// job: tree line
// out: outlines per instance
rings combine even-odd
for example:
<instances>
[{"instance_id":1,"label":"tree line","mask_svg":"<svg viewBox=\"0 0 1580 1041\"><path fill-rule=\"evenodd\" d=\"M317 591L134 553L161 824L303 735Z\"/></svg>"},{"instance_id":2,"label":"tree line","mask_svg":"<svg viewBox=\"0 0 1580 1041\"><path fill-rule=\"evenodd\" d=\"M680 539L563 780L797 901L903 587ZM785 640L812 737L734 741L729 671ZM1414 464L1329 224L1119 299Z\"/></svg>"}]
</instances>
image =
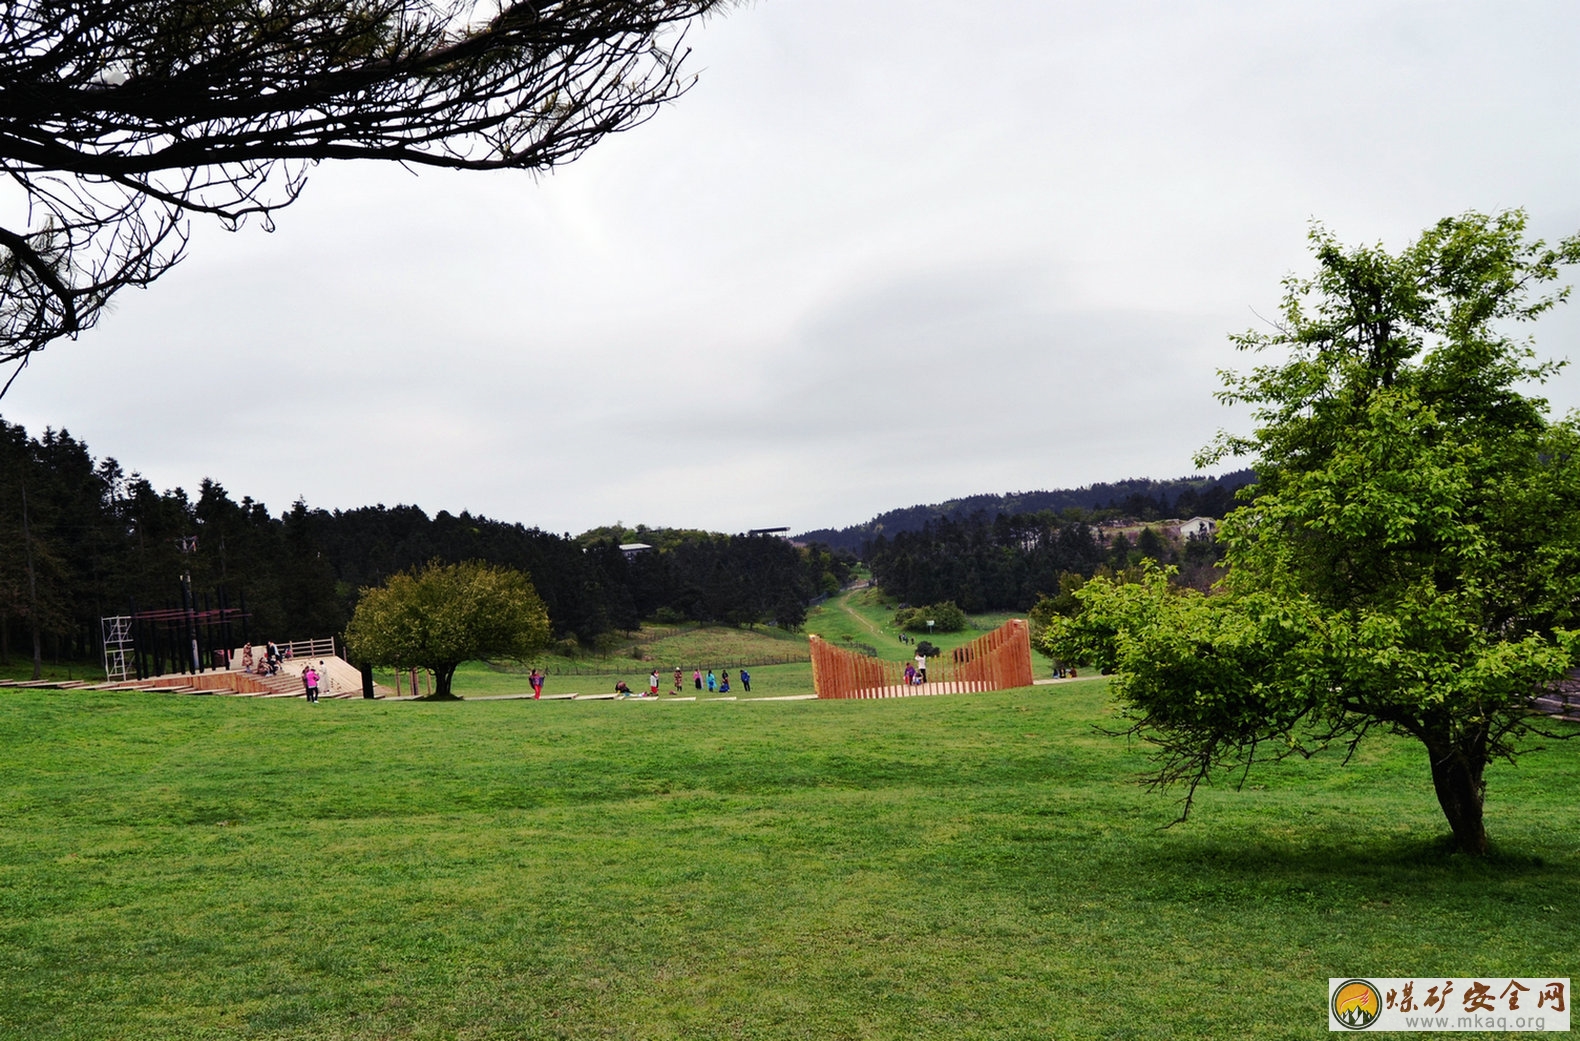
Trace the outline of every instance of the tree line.
<instances>
[{"instance_id":1,"label":"tree line","mask_svg":"<svg viewBox=\"0 0 1580 1041\"><path fill-rule=\"evenodd\" d=\"M926 525L943 520L966 521L979 512L990 518L999 515L1055 514L1067 520L1084 520L1093 524L1123 516L1143 521L1198 516L1222 517L1233 504L1237 488L1255 481L1255 475L1250 469L1239 469L1217 476L1200 476L1167 480L1135 479L1090 485L1075 489L973 495L933 505L918 505L887 511L862 524L836 529L817 529L797 535L797 539L855 552L880 536L894 540L899 534L919 532Z\"/></svg>"},{"instance_id":2,"label":"tree line","mask_svg":"<svg viewBox=\"0 0 1580 1041\"><path fill-rule=\"evenodd\" d=\"M990 517L980 510L964 518L943 517L924 523L920 530L875 538L866 544L864 556L877 583L887 594L905 604L954 603L970 614L999 610L1030 611L1044 596L1056 596L1070 585L1072 576L1085 580L1104 568L1117 573L1147 560L1178 567L1182 581L1196 586L1209 583L1222 549L1210 535L1171 537L1150 526L1142 529L1134 541L1122 533L1108 537L1077 509L1075 518L1051 511ZM1168 502L1140 494L1132 496L1133 518L1155 521ZM1234 500L1222 493L1199 516L1222 517Z\"/></svg>"},{"instance_id":3,"label":"tree line","mask_svg":"<svg viewBox=\"0 0 1580 1041\"><path fill-rule=\"evenodd\" d=\"M428 562L482 561L527 572L549 612L553 637L566 651L595 646L650 619L800 627L810 600L845 583L854 559L822 547L800 548L780 538L704 532L600 529L575 537L461 512L430 515L415 505L375 506L329 511L298 501L278 516L247 495L238 501L218 482L204 478L194 499L183 488L161 491L113 458L97 459L70 432L47 429L38 437L0 418L0 662L19 651L53 661L97 659L102 645L100 621L105 616L183 606L182 574L189 574L195 609L245 609L246 636L256 641L339 634L345 629L360 591ZM618 548L622 542L644 542L654 548L628 556Z\"/></svg>"}]
</instances>

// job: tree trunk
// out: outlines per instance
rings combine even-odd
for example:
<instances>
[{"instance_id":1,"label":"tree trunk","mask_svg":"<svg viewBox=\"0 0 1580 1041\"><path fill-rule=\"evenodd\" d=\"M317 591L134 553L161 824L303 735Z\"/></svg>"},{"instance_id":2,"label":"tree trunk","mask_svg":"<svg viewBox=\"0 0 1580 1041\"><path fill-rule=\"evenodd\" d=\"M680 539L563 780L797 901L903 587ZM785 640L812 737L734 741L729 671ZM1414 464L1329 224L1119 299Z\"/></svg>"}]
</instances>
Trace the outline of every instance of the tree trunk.
<instances>
[{"instance_id":1,"label":"tree trunk","mask_svg":"<svg viewBox=\"0 0 1580 1041\"><path fill-rule=\"evenodd\" d=\"M29 615L31 631L33 655L33 670L32 679L37 682L42 676L42 654L35 571L33 561L25 481L21 487L22 515L25 555L29 595Z\"/></svg>"},{"instance_id":2,"label":"tree trunk","mask_svg":"<svg viewBox=\"0 0 1580 1041\"><path fill-rule=\"evenodd\" d=\"M1460 742L1444 741L1426 741L1434 786L1440 805L1450 825L1458 851L1467 855L1481 857L1489 851L1483 819L1485 755L1477 754L1476 748L1464 748Z\"/></svg>"},{"instance_id":3,"label":"tree trunk","mask_svg":"<svg viewBox=\"0 0 1580 1041\"><path fill-rule=\"evenodd\" d=\"M456 698L452 692L452 681L459 663L448 663L430 667L434 678L434 690L427 698L433 700L447 700Z\"/></svg>"}]
</instances>

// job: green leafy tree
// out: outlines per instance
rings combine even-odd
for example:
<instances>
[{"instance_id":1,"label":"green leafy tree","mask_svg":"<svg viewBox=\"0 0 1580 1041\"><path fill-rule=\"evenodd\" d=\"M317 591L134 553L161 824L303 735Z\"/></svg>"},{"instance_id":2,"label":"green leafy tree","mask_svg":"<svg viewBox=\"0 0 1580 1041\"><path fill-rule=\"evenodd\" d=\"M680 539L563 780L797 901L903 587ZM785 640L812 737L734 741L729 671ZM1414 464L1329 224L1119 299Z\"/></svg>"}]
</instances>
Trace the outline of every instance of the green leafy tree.
<instances>
[{"instance_id":1,"label":"green leafy tree","mask_svg":"<svg viewBox=\"0 0 1580 1041\"><path fill-rule=\"evenodd\" d=\"M920 633L961 631L967 627L967 617L962 608L952 602L947 601L930 605L912 608L905 608L896 613L893 623L896 627L908 631Z\"/></svg>"},{"instance_id":2,"label":"green leafy tree","mask_svg":"<svg viewBox=\"0 0 1580 1041\"><path fill-rule=\"evenodd\" d=\"M1052 658L1052 653L1045 638L1055 616L1075 616L1081 612L1081 604L1077 594L1087 581L1087 577L1075 572L1064 572L1059 575L1057 595L1042 595L1027 615L1034 647L1045 656ZM1112 575L1111 571L1105 568L1097 574Z\"/></svg>"},{"instance_id":3,"label":"green leafy tree","mask_svg":"<svg viewBox=\"0 0 1580 1041\"><path fill-rule=\"evenodd\" d=\"M444 565L436 563L391 577L383 587L364 589L346 633L347 648L354 660L385 665L427 667L435 676L434 699L451 699L453 675L461 662L483 658L527 658L547 645L550 634L548 614L527 576L519 571L472 562Z\"/></svg>"},{"instance_id":4,"label":"green leafy tree","mask_svg":"<svg viewBox=\"0 0 1580 1041\"><path fill-rule=\"evenodd\" d=\"M1222 399L1254 405L1257 428L1247 439L1221 435L1199 462L1253 454L1259 483L1221 526L1228 572L1211 594L1178 588L1155 566L1129 585L1098 579L1080 589L1081 615L1052 619L1045 641L1058 656L1118 669L1115 687L1138 733L1157 746L1155 783L1187 782L1186 813L1197 785L1221 768L1246 771L1256 759L1308 753L1334 742L1353 748L1376 729L1407 736L1423 745L1438 800L1460 851L1479 856L1489 848L1483 820L1486 766L1530 746L1519 740L1540 726L1530 709L1533 693L1574 666L1580 625L1580 420L1550 421L1544 400L1523 392L1556 370L1507 330L1544 313L1569 291L1537 292L1564 265L1580 261L1580 235L1552 247L1525 238L1525 215L1517 212L1445 219L1396 256L1378 247L1343 248L1320 226L1311 233L1318 274L1288 280L1278 329L1235 337L1241 350L1280 352L1280 359L1243 374L1227 374Z\"/></svg>"},{"instance_id":5,"label":"green leafy tree","mask_svg":"<svg viewBox=\"0 0 1580 1041\"><path fill-rule=\"evenodd\" d=\"M1164 538L1157 531L1150 527L1146 527L1141 530L1135 547L1143 557L1162 563L1170 563L1176 555L1173 549Z\"/></svg>"}]
</instances>

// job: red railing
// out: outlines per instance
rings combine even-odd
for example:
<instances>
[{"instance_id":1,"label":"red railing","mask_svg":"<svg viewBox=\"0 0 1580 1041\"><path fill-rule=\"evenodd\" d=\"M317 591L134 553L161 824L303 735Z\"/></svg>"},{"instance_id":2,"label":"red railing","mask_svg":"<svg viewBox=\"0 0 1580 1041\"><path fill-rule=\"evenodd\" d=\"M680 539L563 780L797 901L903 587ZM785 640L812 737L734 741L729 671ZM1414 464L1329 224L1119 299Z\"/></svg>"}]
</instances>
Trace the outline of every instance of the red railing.
<instances>
[{"instance_id":1,"label":"red railing","mask_svg":"<svg viewBox=\"0 0 1580 1041\"><path fill-rule=\"evenodd\" d=\"M998 690L1031 685L1033 680L1029 633L1026 621L1014 618L999 628L968 644L927 661L927 683L906 683L904 662L885 661L836 647L815 634L809 637L815 692L822 699L895 697Z\"/></svg>"}]
</instances>

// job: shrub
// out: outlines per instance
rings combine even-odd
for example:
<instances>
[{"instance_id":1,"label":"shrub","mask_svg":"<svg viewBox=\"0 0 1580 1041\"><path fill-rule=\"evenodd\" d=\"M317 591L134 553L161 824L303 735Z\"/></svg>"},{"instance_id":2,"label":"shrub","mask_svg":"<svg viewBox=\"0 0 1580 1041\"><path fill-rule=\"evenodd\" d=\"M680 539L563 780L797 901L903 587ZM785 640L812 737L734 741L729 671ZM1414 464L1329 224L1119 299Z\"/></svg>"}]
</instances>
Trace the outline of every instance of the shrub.
<instances>
[{"instance_id":1,"label":"shrub","mask_svg":"<svg viewBox=\"0 0 1580 1041\"><path fill-rule=\"evenodd\" d=\"M896 613L893 623L896 627L909 632L956 632L966 628L967 620L964 611L951 601L937 604L903 609ZM927 626L930 620L935 624L931 627Z\"/></svg>"}]
</instances>

